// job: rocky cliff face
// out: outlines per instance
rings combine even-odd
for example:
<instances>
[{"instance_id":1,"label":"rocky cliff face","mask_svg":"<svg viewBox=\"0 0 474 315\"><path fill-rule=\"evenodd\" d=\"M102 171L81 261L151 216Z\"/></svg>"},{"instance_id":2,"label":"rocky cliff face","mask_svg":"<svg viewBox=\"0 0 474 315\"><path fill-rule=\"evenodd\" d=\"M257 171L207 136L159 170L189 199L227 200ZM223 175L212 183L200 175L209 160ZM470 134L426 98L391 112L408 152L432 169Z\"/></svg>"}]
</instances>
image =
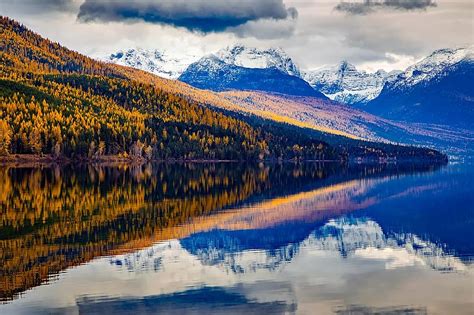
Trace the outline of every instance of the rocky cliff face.
<instances>
[{"instance_id":1,"label":"rocky cliff face","mask_svg":"<svg viewBox=\"0 0 474 315\"><path fill-rule=\"evenodd\" d=\"M329 98L342 103L349 104L365 103L377 97L381 91L387 79L399 73L395 72L388 73L384 70L380 70L374 73L369 73L357 70L355 66L345 61L337 65L304 72L302 77L315 89L322 92Z\"/></svg>"}]
</instances>

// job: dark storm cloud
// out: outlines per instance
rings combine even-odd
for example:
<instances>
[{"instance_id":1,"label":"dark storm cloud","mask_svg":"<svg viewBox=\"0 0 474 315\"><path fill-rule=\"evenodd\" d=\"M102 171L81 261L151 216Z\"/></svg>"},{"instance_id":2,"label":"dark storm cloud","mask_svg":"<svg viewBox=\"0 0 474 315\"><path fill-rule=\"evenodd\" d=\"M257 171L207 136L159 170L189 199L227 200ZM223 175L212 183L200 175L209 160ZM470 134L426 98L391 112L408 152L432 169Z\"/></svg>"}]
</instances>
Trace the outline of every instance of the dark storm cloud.
<instances>
[{"instance_id":1,"label":"dark storm cloud","mask_svg":"<svg viewBox=\"0 0 474 315\"><path fill-rule=\"evenodd\" d=\"M84 22L97 21L107 22L112 21L144 21L149 23L166 24L178 27L183 27L192 31L205 32L220 32L232 27L236 27L252 21L265 20L263 19L283 20L296 17L297 13L295 8L287 8L282 0L210 0L135 0L131 1L119 0L86 0L80 8L78 19Z\"/></svg>"},{"instance_id":2,"label":"dark storm cloud","mask_svg":"<svg viewBox=\"0 0 474 315\"><path fill-rule=\"evenodd\" d=\"M391 9L408 11L415 10L424 10L430 7L435 7L436 3L432 0L365 0L362 2L347 2L343 1L338 4L335 8L335 10L355 15L363 15L367 14L372 13L379 9Z\"/></svg>"}]
</instances>

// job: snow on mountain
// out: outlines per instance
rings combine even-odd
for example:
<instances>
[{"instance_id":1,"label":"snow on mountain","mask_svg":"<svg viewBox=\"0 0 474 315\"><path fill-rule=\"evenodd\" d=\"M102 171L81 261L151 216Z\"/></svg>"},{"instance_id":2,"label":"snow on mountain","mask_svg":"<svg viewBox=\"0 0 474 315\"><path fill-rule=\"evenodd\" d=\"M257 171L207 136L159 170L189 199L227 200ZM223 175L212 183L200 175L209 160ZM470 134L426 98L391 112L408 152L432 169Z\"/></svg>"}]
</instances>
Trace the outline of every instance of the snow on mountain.
<instances>
[{"instance_id":1,"label":"snow on mountain","mask_svg":"<svg viewBox=\"0 0 474 315\"><path fill-rule=\"evenodd\" d=\"M430 80L440 75L446 74L446 69L462 61L474 60L474 45L471 46L451 49L449 48L437 50L430 55L419 62L409 67L402 73L394 78L393 83L393 87L399 87L404 88L416 85L422 82Z\"/></svg>"},{"instance_id":2,"label":"snow on mountain","mask_svg":"<svg viewBox=\"0 0 474 315\"><path fill-rule=\"evenodd\" d=\"M364 71L358 71L355 66L343 60L339 65L319 68L319 69L304 72L302 77L314 88L322 92L329 98L339 102L348 104L361 103L365 103L377 97L381 91L388 77L398 74L398 72L394 72L388 73L384 70L380 70L374 73L368 73Z\"/></svg>"},{"instance_id":3,"label":"snow on mountain","mask_svg":"<svg viewBox=\"0 0 474 315\"><path fill-rule=\"evenodd\" d=\"M237 45L232 47L228 47L217 52L215 56L219 59L228 64L246 68L252 68L265 69L274 67L287 74L300 77L300 71L298 67L288 55L280 48L272 48L265 50L252 47L248 47L241 45Z\"/></svg>"},{"instance_id":4,"label":"snow on mountain","mask_svg":"<svg viewBox=\"0 0 474 315\"><path fill-rule=\"evenodd\" d=\"M97 58L106 62L110 62L143 70L165 78L176 79L187 69L189 65L199 60L202 56L193 55L187 54L180 56L171 55L170 53L156 49L152 50L137 48L131 48L126 50L122 50L104 57ZM239 45L222 49L215 53L203 58L216 58L222 61L226 64L240 67L256 69L276 68L285 73L294 76L300 77L300 71L298 67L286 53L281 48L271 48L265 50Z\"/></svg>"},{"instance_id":5,"label":"snow on mountain","mask_svg":"<svg viewBox=\"0 0 474 315\"><path fill-rule=\"evenodd\" d=\"M167 52L156 49L154 50L150 50L139 48L133 48L126 50L121 50L113 54L107 55L109 56L98 58L102 61L109 62L125 66L127 66L143 70L157 75L164 78L173 79L177 79L186 68L192 63L198 60L201 56L191 55L175 56Z\"/></svg>"},{"instance_id":6,"label":"snow on mountain","mask_svg":"<svg viewBox=\"0 0 474 315\"><path fill-rule=\"evenodd\" d=\"M194 55L175 56L160 50L150 50L139 48L119 51L100 59L104 61L132 67L147 71L162 77L172 79L178 79L184 74L185 82L193 85L194 81L189 78L197 76L192 73L199 73L199 84L194 86L212 89L215 84L205 84L201 81L206 80L205 73L209 73L209 81L218 77L221 81L223 73L232 80L247 71L236 71L246 69L276 69L286 75L291 76L293 81L300 78L309 83L316 91L320 91L331 99L344 103L364 103L376 97L380 92L386 79L390 75L382 70L375 73L367 73L363 71L359 71L351 64L343 62L339 65L305 72L301 71L296 63L280 48L259 49L238 44L220 50L215 53L203 57ZM190 65L194 66L186 71ZM282 76L279 80L287 78ZM298 84L304 90L308 90ZM307 91L303 95L309 95ZM252 71L256 73L262 72Z\"/></svg>"},{"instance_id":7,"label":"snow on mountain","mask_svg":"<svg viewBox=\"0 0 474 315\"><path fill-rule=\"evenodd\" d=\"M436 77L443 73L448 67L456 64L464 60L474 60L474 46L469 47L437 50L421 61L411 66L404 71L393 71L389 73L383 70L372 73L357 70L355 66L345 61L335 66L324 67L314 70L303 72L302 77L314 88L322 92L329 98L336 101L348 104L364 104L374 99L379 96L386 82L390 83L391 87L409 87Z\"/></svg>"},{"instance_id":8,"label":"snow on mountain","mask_svg":"<svg viewBox=\"0 0 474 315\"><path fill-rule=\"evenodd\" d=\"M403 73L387 81L378 97L361 107L365 111L389 119L409 122L433 124L439 124L447 126L466 128L474 131L474 90L473 86L474 74L474 46L469 47L437 50L427 57L406 69Z\"/></svg>"}]
</instances>

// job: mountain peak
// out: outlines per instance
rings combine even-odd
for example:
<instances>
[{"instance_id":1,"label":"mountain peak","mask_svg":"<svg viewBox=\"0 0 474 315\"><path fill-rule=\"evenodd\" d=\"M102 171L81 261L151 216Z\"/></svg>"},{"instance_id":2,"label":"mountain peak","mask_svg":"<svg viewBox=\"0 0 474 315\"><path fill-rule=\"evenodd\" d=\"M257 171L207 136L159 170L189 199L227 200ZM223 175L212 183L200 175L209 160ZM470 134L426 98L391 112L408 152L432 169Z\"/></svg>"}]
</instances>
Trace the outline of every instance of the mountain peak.
<instances>
[{"instance_id":1,"label":"mountain peak","mask_svg":"<svg viewBox=\"0 0 474 315\"><path fill-rule=\"evenodd\" d=\"M360 71L352 64L345 60L334 66L327 66L304 73L304 78L314 88L322 92L329 98L347 104L364 103L376 98L382 89L386 79L390 76L387 72L380 70L374 73L368 73L365 71Z\"/></svg>"},{"instance_id":2,"label":"mountain peak","mask_svg":"<svg viewBox=\"0 0 474 315\"><path fill-rule=\"evenodd\" d=\"M219 50L215 55L226 63L237 66L247 68L261 69L274 67L283 72L295 76L300 76L300 70L290 57L280 48L275 48L261 49L254 47L243 46L242 43Z\"/></svg>"}]
</instances>

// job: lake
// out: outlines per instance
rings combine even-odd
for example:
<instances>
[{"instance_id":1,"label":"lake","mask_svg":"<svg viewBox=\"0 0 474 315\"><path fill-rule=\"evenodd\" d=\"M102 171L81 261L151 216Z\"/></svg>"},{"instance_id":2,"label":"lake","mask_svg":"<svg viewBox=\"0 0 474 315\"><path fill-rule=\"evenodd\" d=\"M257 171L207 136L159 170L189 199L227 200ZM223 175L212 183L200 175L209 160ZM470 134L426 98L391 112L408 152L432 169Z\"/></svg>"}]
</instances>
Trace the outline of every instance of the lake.
<instances>
[{"instance_id":1,"label":"lake","mask_svg":"<svg viewBox=\"0 0 474 315\"><path fill-rule=\"evenodd\" d=\"M139 166L86 166L0 167L0 314L199 314L204 313L265 314L472 314L474 307L474 169L469 164L431 165L396 164L344 165L333 163L271 164L198 163L194 164L151 164Z\"/></svg>"}]
</instances>

